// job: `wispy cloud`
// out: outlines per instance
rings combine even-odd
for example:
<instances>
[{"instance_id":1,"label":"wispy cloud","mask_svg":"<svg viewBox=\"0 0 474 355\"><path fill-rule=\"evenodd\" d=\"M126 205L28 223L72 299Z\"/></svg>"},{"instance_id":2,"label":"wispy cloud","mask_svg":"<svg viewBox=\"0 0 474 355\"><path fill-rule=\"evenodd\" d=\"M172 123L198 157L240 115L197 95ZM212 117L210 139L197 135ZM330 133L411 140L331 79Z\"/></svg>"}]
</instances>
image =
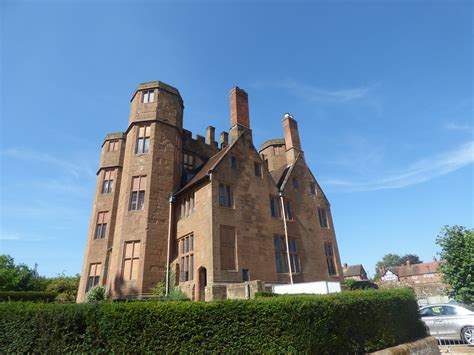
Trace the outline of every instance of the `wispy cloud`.
<instances>
[{"instance_id":1,"label":"wispy cloud","mask_svg":"<svg viewBox=\"0 0 474 355\"><path fill-rule=\"evenodd\" d=\"M376 190L401 188L425 182L435 178L452 172L469 165L474 162L474 140L460 146L454 150L437 155L427 159L420 160L411 165L406 169L390 176L367 181L351 181L335 179L329 179L323 182L323 184L338 187L345 190L356 191L371 191Z\"/></svg>"},{"instance_id":2,"label":"wispy cloud","mask_svg":"<svg viewBox=\"0 0 474 355\"><path fill-rule=\"evenodd\" d=\"M2 232L4 233L0 233L0 240L19 240L20 238L20 236L18 234L14 233L10 233Z\"/></svg>"},{"instance_id":3,"label":"wispy cloud","mask_svg":"<svg viewBox=\"0 0 474 355\"><path fill-rule=\"evenodd\" d=\"M453 122L449 122L444 126L446 130L462 131L470 133L474 132L473 131L473 128L471 124L467 123Z\"/></svg>"},{"instance_id":4,"label":"wispy cloud","mask_svg":"<svg viewBox=\"0 0 474 355\"><path fill-rule=\"evenodd\" d=\"M90 165L80 162L76 162L69 160L62 159L46 153L37 152L25 149L11 148L12 149L6 149L0 153L5 157L20 160L26 161L31 163L44 164L57 167L76 178L78 178L86 174L89 176L94 176L94 172Z\"/></svg>"},{"instance_id":5,"label":"wispy cloud","mask_svg":"<svg viewBox=\"0 0 474 355\"><path fill-rule=\"evenodd\" d=\"M346 103L352 101L360 100L368 98L370 92L377 87L377 84L373 84L351 88L344 88L331 90L312 85L301 83L292 80L288 80L277 84L278 87L287 89L288 90L295 95L310 101L321 101L339 103Z\"/></svg>"}]
</instances>

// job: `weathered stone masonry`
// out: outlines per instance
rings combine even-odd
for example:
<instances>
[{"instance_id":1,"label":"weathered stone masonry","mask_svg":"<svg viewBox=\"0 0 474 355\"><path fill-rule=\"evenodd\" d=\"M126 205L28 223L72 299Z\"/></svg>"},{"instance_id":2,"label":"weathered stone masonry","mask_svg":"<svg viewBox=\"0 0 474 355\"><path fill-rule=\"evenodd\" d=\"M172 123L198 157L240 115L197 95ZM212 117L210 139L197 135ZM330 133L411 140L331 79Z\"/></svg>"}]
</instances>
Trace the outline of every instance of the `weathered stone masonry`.
<instances>
[{"instance_id":1,"label":"weathered stone masonry","mask_svg":"<svg viewBox=\"0 0 474 355\"><path fill-rule=\"evenodd\" d=\"M297 121L287 113L282 120L284 139L270 139L256 150L253 143L247 93L236 86L230 93L230 134L222 132L219 137L220 144L216 141L214 126L207 127L205 136L193 135L183 128L183 101L178 90L160 81L139 84L132 97L128 128L125 132L108 134L102 147L97 183L77 301L83 301L89 288L97 284L106 286L112 298L146 297L157 283L164 279L167 262L168 233L171 229L170 266L175 284L193 300L205 300L245 297L243 282L249 282L251 293L267 284L290 283L290 268L294 283L325 280L338 281L342 280L342 270L329 203L306 163L299 136ZM288 242L287 247L283 217L286 219Z\"/></svg>"}]
</instances>

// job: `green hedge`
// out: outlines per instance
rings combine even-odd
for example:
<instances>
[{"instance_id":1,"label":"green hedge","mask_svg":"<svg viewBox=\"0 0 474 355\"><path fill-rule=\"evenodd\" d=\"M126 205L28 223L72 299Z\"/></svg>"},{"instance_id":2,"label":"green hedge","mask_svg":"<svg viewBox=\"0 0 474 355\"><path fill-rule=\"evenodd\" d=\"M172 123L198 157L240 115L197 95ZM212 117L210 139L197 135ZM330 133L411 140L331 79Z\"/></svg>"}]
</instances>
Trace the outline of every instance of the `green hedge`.
<instances>
[{"instance_id":1,"label":"green hedge","mask_svg":"<svg viewBox=\"0 0 474 355\"><path fill-rule=\"evenodd\" d=\"M46 352L50 353L73 352L165 352L169 353L188 352L196 353L213 352L266 352L304 352L315 353L364 352L378 350L426 336L426 331L419 318L417 305L413 293L408 290L370 290L322 296L284 296L243 301L197 302L144 302L92 304L76 304L0 303L0 348L4 353L27 352Z\"/></svg>"},{"instance_id":2,"label":"green hedge","mask_svg":"<svg viewBox=\"0 0 474 355\"><path fill-rule=\"evenodd\" d=\"M0 291L0 302L17 301L45 302L53 302L58 294L54 292L45 292L23 291Z\"/></svg>"}]
</instances>

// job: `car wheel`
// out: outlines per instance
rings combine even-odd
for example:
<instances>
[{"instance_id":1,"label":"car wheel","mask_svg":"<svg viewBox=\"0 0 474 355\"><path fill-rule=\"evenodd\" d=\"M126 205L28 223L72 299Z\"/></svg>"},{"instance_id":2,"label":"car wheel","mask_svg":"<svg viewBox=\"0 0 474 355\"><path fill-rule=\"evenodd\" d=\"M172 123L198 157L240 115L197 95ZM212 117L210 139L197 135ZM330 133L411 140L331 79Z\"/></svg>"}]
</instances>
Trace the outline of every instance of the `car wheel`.
<instances>
[{"instance_id":1,"label":"car wheel","mask_svg":"<svg viewBox=\"0 0 474 355\"><path fill-rule=\"evenodd\" d=\"M462 331L462 337L467 344L473 346L474 346L474 327L468 326L469 327L465 327Z\"/></svg>"}]
</instances>

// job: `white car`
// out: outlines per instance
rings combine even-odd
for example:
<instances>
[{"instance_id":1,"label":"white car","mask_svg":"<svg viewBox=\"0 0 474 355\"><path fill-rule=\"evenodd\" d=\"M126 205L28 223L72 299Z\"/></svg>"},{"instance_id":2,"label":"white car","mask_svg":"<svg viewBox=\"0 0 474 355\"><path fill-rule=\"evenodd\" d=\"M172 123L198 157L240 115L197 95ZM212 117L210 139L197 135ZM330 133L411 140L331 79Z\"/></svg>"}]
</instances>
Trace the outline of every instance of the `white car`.
<instances>
[{"instance_id":1,"label":"white car","mask_svg":"<svg viewBox=\"0 0 474 355\"><path fill-rule=\"evenodd\" d=\"M430 335L438 339L463 341L469 345L474 346L474 309L469 306L457 304L432 304L420 308L420 313L422 321L425 323L429 330Z\"/></svg>"}]
</instances>

